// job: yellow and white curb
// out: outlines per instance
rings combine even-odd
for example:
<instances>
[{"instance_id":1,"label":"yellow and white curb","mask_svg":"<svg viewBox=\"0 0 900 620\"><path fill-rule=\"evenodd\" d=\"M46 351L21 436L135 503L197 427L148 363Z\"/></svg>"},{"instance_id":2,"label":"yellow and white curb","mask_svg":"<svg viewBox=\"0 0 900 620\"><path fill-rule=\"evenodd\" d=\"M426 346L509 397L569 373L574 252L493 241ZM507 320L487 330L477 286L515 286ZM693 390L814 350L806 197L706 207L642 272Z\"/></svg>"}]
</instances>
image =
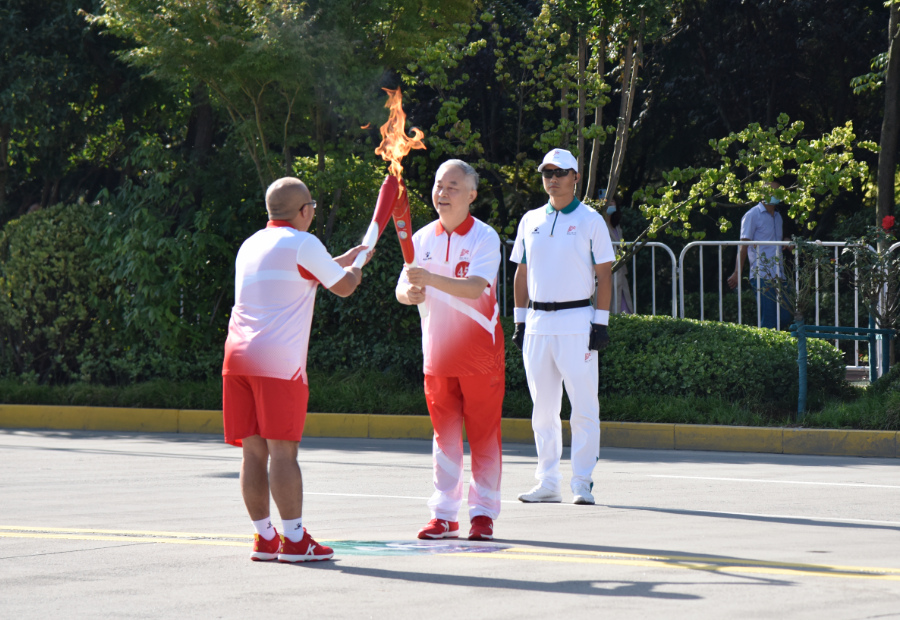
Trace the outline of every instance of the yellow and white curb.
<instances>
[{"instance_id":1,"label":"yellow and white curb","mask_svg":"<svg viewBox=\"0 0 900 620\"><path fill-rule=\"evenodd\" d=\"M690 450L898 458L900 454L900 431L825 430L817 429L611 422L601 422L601 446L608 447L671 450ZM223 430L221 411L0 404L0 429L38 429L122 432L196 433L222 434ZM428 416L327 413L309 413L303 436L313 437L400 439L432 439L433 429ZM534 439L530 419L502 419L502 441L509 443L532 443ZM569 446L571 434L568 421L562 421L564 443Z\"/></svg>"}]
</instances>

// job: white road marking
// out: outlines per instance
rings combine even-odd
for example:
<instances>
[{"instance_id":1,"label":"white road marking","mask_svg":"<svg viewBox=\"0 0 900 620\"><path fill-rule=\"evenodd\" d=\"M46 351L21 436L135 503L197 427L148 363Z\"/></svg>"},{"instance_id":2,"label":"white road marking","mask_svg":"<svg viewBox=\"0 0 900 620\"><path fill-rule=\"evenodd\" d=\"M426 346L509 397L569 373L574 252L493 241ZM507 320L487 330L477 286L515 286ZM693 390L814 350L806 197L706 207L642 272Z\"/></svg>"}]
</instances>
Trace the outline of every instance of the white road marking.
<instances>
[{"instance_id":1,"label":"white road marking","mask_svg":"<svg viewBox=\"0 0 900 620\"><path fill-rule=\"evenodd\" d=\"M394 496L388 495L352 494L340 493L332 493L310 492L305 491L304 495L336 496L341 497L381 498L386 499L403 499L429 501L431 497ZM516 500L501 500L501 503L516 504L522 504L524 503ZM562 502L563 505L575 505L567 502Z\"/></svg>"},{"instance_id":2,"label":"white road marking","mask_svg":"<svg viewBox=\"0 0 900 620\"><path fill-rule=\"evenodd\" d=\"M647 477L662 478L686 479L726 481L766 483L812 485L837 486L869 488L877 488L900 489L900 486L890 485L881 485L857 483L816 482L808 481L777 480L763 479L730 478L718 477L683 476L675 475L646 475Z\"/></svg>"},{"instance_id":3,"label":"white road marking","mask_svg":"<svg viewBox=\"0 0 900 620\"><path fill-rule=\"evenodd\" d=\"M695 509L691 510L660 507L644 507L643 509L651 511L664 511L669 510L696 513L702 514L697 515L689 514L685 516L702 516L703 513L717 515L728 515L765 518L772 518L829 522L868 523L866 524L893 525L900 526L900 522L892 521L871 520L847 518L767 514L715 511ZM351 494L339 493L303 492L307 495L393 499L402 499L428 501L431 497L396 496L386 495ZM609 506L598 504L600 506L623 510L640 510L642 507ZM503 499L502 503L522 505L535 505L523 502ZM574 504L567 502L559 503L535 503L542 505L553 505L576 506Z\"/></svg>"}]
</instances>

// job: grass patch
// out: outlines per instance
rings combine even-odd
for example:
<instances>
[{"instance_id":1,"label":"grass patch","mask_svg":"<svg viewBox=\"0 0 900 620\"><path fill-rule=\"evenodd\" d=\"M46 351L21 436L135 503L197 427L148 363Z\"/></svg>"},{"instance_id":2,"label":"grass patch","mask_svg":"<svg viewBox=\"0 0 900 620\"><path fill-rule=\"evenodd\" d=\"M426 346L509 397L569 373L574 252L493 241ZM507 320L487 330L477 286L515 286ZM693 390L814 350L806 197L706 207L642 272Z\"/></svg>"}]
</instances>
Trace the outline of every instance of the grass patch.
<instances>
[{"instance_id":1,"label":"grass patch","mask_svg":"<svg viewBox=\"0 0 900 620\"><path fill-rule=\"evenodd\" d=\"M173 382L158 380L118 387L109 387L80 383L63 386L42 386L7 380L0 381L0 402L8 404L33 404L139 408L194 409L221 410L221 378L206 382ZM783 405L765 404L749 401L731 402L718 397L639 395L613 395L600 397L601 419L607 421L754 426L793 426L792 411ZM428 415L422 384L395 374L370 371L324 373L310 372L310 411L332 413L366 413L396 415ZM900 430L900 369L869 390L858 388L847 393L842 400L829 400L817 411L807 415L802 425L807 427L882 430ZM527 389L508 389L504 402L503 415L509 418L531 418L532 402ZM571 411L568 399L564 396L561 416L568 420Z\"/></svg>"}]
</instances>

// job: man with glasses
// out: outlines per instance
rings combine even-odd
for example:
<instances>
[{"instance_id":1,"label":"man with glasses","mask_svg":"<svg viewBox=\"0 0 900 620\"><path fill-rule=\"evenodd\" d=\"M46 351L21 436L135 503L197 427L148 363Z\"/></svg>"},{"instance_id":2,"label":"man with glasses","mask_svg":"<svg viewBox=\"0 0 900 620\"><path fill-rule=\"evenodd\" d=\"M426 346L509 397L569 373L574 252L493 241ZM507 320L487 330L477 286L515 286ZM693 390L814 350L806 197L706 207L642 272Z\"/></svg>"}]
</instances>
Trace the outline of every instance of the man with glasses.
<instances>
[{"instance_id":1,"label":"man with glasses","mask_svg":"<svg viewBox=\"0 0 900 620\"><path fill-rule=\"evenodd\" d=\"M244 241L236 257L235 301L230 320L223 367L223 410L225 442L244 448L240 479L242 495L257 534L250 559L295 562L331 559L333 551L312 539L302 524L302 476L297 461L298 445L302 437L309 393L306 361L316 292L319 284L340 297L350 296L361 282L361 270L351 265L364 246L358 246L333 259L319 240L307 232L315 216L315 203L304 183L292 177L275 181L266 191L267 226ZM270 520L270 490L283 522L283 534L280 538Z\"/></svg>"},{"instance_id":2,"label":"man with glasses","mask_svg":"<svg viewBox=\"0 0 900 620\"><path fill-rule=\"evenodd\" d=\"M555 149L547 153L539 167L550 202L540 208L527 212L520 221L511 260L518 263L514 281L515 323L514 344L523 351L527 381L534 404L532 421L538 456L535 488L517 497L524 502L560 502L562 439L560 415L563 383L572 406L571 420L571 487L575 504L594 504L592 472L599 458L600 434L598 388L599 371L597 353L610 343L607 331L611 291L611 269L614 254L607 225L600 214L580 202L574 195L578 175L576 158L567 150ZM597 281L596 310L590 300L595 290L595 277Z\"/></svg>"}]
</instances>

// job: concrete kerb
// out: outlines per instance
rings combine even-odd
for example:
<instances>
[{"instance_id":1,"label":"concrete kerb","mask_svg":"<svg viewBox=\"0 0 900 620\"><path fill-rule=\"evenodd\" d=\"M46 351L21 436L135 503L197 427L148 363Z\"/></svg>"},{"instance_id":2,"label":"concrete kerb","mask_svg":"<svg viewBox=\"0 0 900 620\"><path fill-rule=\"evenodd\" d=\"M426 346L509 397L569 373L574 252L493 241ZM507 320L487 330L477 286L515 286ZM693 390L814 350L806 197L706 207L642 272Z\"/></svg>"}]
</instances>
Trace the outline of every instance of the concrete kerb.
<instances>
[{"instance_id":1,"label":"concrete kerb","mask_svg":"<svg viewBox=\"0 0 900 620\"><path fill-rule=\"evenodd\" d=\"M807 455L878 457L900 458L900 431L880 431L835 430L614 422L601 422L601 446L644 449L725 451ZM33 429L222 434L222 411L115 408L0 404L0 429ZM431 439L433 430L428 416L396 416L371 414L309 413L303 435L312 437L382 438ZM529 419L502 419L502 441L509 443L532 443L534 438ZM562 421L564 444L570 445L571 433L568 421Z\"/></svg>"}]
</instances>

